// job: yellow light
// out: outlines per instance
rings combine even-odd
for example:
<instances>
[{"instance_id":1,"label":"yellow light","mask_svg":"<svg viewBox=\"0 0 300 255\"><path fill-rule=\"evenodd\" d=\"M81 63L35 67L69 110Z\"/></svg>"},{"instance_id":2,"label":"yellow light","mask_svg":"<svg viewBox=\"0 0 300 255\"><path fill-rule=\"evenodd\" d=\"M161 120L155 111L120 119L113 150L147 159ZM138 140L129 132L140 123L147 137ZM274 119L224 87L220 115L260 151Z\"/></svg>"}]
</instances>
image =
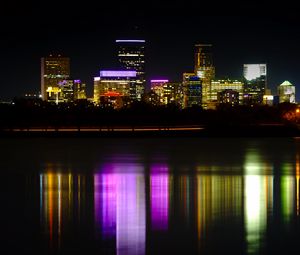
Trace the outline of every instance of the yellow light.
<instances>
[{"instance_id":1,"label":"yellow light","mask_svg":"<svg viewBox=\"0 0 300 255\"><path fill-rule=\"evenodd\" d=\"M300 111L300 109L298 107L296 110L296 113L299 113Z\"/></svg>"}]
</instances>

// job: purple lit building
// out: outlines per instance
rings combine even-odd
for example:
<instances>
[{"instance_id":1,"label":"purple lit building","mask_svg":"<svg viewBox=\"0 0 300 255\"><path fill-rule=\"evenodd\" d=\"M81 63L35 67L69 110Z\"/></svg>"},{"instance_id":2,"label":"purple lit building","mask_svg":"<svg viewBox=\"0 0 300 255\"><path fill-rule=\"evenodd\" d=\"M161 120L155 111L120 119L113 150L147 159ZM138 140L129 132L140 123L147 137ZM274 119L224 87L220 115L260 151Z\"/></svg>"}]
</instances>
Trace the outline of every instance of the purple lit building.
<instances>
[{"instance_id":1,"label":"purple lit building","mask_svg":"<svg viewBox=\"0 0 300 255\"><path fill-rule=\"evenodd\" d=\"M114 108L120 108L129 103L133 100L135 96L135 92L136 78L137 72L133 70L102 70L99 77L94 77L94 103L97 105L106 106L110 106Z\"/></svg>"}]
</instances>

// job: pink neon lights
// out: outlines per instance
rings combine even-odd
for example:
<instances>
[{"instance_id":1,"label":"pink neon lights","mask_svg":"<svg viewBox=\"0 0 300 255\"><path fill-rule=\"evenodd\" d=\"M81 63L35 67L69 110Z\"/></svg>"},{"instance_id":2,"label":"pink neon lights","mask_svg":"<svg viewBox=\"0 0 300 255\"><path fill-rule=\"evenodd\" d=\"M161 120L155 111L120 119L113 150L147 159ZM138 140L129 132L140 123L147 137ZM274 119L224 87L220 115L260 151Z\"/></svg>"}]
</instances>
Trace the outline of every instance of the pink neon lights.
<instances>
[{"instance_id":1,"label":"pink neon lights","mask_svg":"<svg viewBox=\"0 0 300 255\"><path fill-rule=\"evenodd\" d=\"M136 77L136 71L132 70L133 71L128 71L112 70L102 70L104 71L100 71L100 77Z\"/></svg>"},{"instance_id":2,"label":"pink neon lights","mask_svg":"<svg viewBox=\"0 0 300 255\"><path fill-rule=\"evenodd\" d=\"M151 80L151 83L166 83L170 81L166 79L159 79L157 80Z\"/></svg>"}]
</instances>

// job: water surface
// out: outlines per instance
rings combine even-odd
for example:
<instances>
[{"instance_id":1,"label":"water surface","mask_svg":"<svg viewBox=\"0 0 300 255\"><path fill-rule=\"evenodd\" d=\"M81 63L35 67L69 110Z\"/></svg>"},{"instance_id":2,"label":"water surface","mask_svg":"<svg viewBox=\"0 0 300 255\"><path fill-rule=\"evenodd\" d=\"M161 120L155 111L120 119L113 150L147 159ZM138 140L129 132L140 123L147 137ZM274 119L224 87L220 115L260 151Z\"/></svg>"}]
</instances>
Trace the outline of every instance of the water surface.
<instances>
[{"instance_id":1,"label":"water surface","mask_svg":"<svg viewBox=\"0 0 300 255\"><path fill-rule=\"evenodd\" d=\"M41 138L19 139L2 139L0 143L1 147L1 231L2 249L8 249L9 253L18 252L22 254L140 254L295 254L300 251L298 243L300 239L299 213L300 141L296 138L220 138L101 138Z\"/></svg>"}]
</instances>

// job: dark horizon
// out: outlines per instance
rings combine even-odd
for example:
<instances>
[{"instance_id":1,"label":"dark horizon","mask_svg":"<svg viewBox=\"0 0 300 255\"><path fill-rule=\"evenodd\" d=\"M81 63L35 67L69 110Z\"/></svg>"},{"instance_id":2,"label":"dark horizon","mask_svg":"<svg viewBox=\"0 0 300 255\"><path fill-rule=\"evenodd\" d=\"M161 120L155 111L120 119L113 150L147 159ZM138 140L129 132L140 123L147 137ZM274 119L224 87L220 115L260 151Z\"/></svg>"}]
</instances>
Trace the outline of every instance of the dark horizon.
<instances>
[{"instance_id":1,"label":"dark horizon","mask_svg":"<svg viewBox=\"0 0 300 255\"><path fill-rule=\"evenodd\" d=\"M298 59L300 55L298 48L300 41L298 30L300 23L297 17L297 8L287 4L281 8L275 4L246 2L242 4L235 3L219 4L215 7L206 3L202 6L213 11L203 12L197 12L201 4L194 5L188 3L184 7L181 1L159 3L154 1L143 6L124 4L116 2L116 7L108 3L96 5L91 3L82 4L62 2L52 1L50 6L30 2L25 4L20 3L16 8L7 3L3 8L0 20L3 39L0 44L2 60L0 65L2 70L0 99L11 99L15 96L21 96L28 92L38 92L40 88L40 59L51 53L58 53L71 58L71 78L83 80L87 85L88 96L92 96L93 78L99 74L100 69L107 69L118 68L115 39L146 39L146 68L147 80L158 78L166 78L173 81L181 81L183 72L194 71L194 43L212 43L213 60L216 70L216 78L241 78L243 73L243 64L252 63L267 63L268 88L272 88L272 93L276 94L277 86L285 80L289 80L296 87L297 101L300 101L300 95L298 91L300 80L300 75L298 71ZM60 6L60 12L54 12L56 6ZM189 8L194 6L198 8Z\"/></svg>"}]
</instances>

